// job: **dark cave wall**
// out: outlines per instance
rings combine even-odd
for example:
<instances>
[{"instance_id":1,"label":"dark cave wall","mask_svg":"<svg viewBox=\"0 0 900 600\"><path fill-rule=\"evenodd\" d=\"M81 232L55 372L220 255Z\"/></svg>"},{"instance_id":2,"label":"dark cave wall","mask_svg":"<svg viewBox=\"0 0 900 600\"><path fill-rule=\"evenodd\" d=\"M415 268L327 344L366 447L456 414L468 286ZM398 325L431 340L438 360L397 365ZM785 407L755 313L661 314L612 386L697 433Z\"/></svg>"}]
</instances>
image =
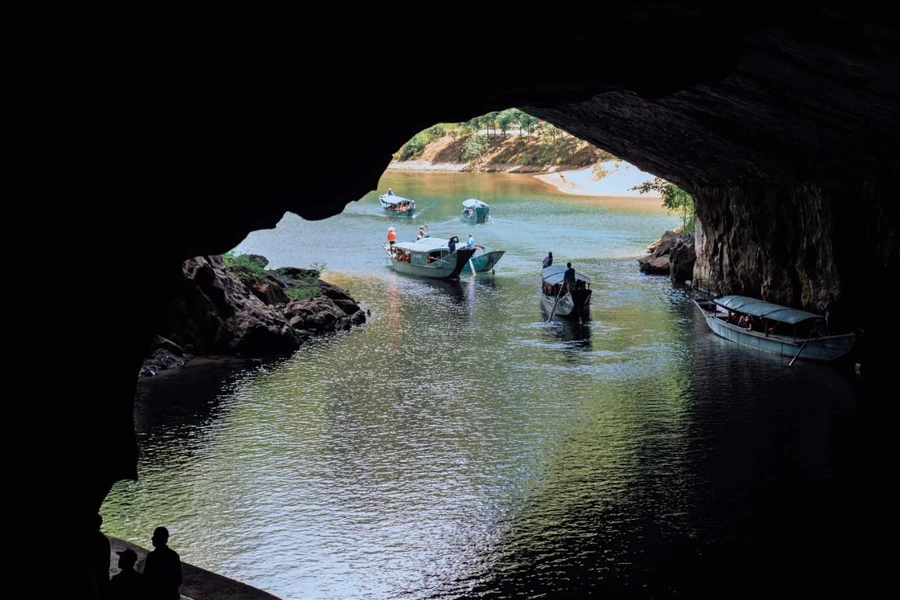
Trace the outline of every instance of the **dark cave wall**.
<instances>
[{"instance_id":1,"label":"dark cave wall","mask_svg":"<svg viewBox=\"0 0 900 600\"><path fill-rule=\"evenodd\" d=\"M695 190L698 227L698 258L694 273L694 286L718 293L746 294L817 312L829 293L833 293L845 309L846 326L870 330L877 338L880 334L876 326L882 319L880 312L872 310L877 297L888 298L900 269L897 233L900 217L892 192L899 182L896 168L886 170L879 176L868 176L853 184L824 187L811 184L781 185L752 184L729 188L699 188Z\"/></svg>"}]
</instances>

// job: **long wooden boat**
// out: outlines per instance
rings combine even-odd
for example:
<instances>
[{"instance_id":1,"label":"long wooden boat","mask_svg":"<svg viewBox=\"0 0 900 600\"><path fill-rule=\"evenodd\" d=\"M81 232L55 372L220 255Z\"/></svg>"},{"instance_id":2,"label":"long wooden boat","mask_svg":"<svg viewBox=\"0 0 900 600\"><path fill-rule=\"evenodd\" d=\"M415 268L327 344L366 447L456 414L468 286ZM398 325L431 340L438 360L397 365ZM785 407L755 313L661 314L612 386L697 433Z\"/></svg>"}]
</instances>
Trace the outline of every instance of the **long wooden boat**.
<instances>
[{"instance_id":1,"label":"long wooden boat","mask_svg":"<svg viewBox=\"0 0 900 600\"><path fill-rule=\"evenodd\" d=\"M585 321L589 319L589 312L592 293L590 286L591 281L589 277L577 271L575 272L576 284L572 289L564 283L564 277L567 267L562 265L553 265L542 269L541 300L543 309L548 315L548 321L556 319L580 321Z\"/></svg>"},{"instance_id":2,"label":"long wooden boat","mask_svg":"<svg viewBox=\"0 0 900 600\"><path fill-rule=\"evenodd\" d=\"M831 362L847 357L855 347L856 333L826 335L823 316L745 296L727 295L708 300L694 299L695 303L701 311L709 327L716 335L743 345L794 359Z\"/></svg>"},{"instance_id":3,"label":"long wooden boat","mask_svg":"<svg viewBox=\"0 0 900 600\"><path fill-rule=\"evenodd\" d=\"M436 238L426 237L413 242L398 242L393 245L385 244L384 248L387 254L391 268L398 272L410 275L438 279L457 279L462 271L469 267L469 261L475 251L461 246L450 252L447 243Z\"/></svg>"}]
</instances>

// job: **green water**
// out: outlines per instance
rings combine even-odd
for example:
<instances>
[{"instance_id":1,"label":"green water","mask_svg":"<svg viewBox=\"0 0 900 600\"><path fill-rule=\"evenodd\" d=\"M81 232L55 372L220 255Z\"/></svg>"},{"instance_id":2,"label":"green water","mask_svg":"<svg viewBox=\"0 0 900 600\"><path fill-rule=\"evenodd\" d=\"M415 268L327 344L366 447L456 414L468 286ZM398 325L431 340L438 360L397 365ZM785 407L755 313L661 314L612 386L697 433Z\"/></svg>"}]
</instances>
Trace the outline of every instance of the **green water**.
<instances>
[{"instance_id":1,"label":"green water","mask_svg":"<svg viewBox=\"0 0 900 600\"><path fill-rule=\"evenodd\" d=\"M600 199L565 196L525 175L389 173L380 187L417 200L415 218L388 216L371 193L334 218L311 223L289 214L275 229L253 233L236 251L267 255L273 267L325 265L324 278L348 289L373 312L366 326L309 344L291 358L226 375L199 389L157 384L141 395L136 410L141 453L139 482L117 483L102 509L106 532L146 546L153 527L165 523L183 559L288 598L512 598L602 590L622 596L655 597L691 593L715 565L714 547L735 553L768 530L758 522L735 540L723 534L732 513L751 511L755 501L741 491L763 474L819 473L827 462L827 446L760 466L745 436L769 425L754 420L761 409L776 423L802 408L781 400L800 387L820 395L801 410L824 416L847 409L848 382L812 365L786 371L779 358L748 352L708 333L683 291L664 278L640 275L635 258L664 231L680 224L650 200L634 209ZM400 240L412 239L423 222L434 236L474 234L477 243L507 251L495 271L449 283L410 278L389 270L381 247L388 225L397 227ZM540 262L548 250L594 279L591 321L583 326L544 322L538 297ZM461 200L477 197L491 204L491 220L482 226L460 221ZM827 417L796 426L799 440L821 436Z\"/></svg>"}]
</instances>

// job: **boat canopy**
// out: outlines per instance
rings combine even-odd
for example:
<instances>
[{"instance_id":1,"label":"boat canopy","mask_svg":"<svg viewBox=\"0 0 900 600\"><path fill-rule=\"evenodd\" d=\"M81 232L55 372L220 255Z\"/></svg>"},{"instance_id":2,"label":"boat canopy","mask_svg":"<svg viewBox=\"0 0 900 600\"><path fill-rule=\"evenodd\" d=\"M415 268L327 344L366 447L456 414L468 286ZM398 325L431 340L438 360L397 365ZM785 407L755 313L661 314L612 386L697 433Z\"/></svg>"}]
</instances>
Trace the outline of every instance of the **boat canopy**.
<instances>
[{"instance_id":1,"label":"boat canopy","mask_svg":"<svg viewBox=\"0 0 900 600\"><path fill-rule=\"evenodd\" d=\"M412 200L404 197L393 195L383 195L380 197L382 201L388 204L399 205L413 202Z\"/></svg>"},{"instance_id":2,"label":"boat canopy","mask_svg":"<svg viewBox=\"0 0 900 600\"><path fill-rule=\"evenodd\" d=\"M553 285L555 285L563 282L565 272L568 268L563 265L553 265L542 269L542 278L544 282ZM590 278L581 273L576 270L576 280L584 280L587 284L591 282Z\"/></svg>"},{"instance_id":3,"label":"boat canopy","mask_svg":"<svg viewBox=\"0 0 900 600\"><path fill-rule=\"evenodd\" d=\"M403 242L398 242L394 244L394 248L398 248L406 251L427 253L432 252L449 250L447 241L440 238L425 237L419 240ZM464 244L457 244L457 248L463 248Z\"/></svg>"},{"instance_id":4,"label":"boat canopy","mask_svg":"<svg viewBox=\"0 0 900 600\"><path fill-rule=\"evenodd\" d=\"M462 204L464 208L471 208L473 209L481 207L488 207L488 205L482 201L478 199L474 198L469 198L471 199L463 200Z\"/></svg>"},{"instance_id":5,"label":"boat canopy","mask_svg":"<svg viewBox=\"0 0 900 600\"><path fill-rule=\"evenodd\" d=\"M750 297L735 295L727 295L713 299L716 304L730 310L758 317L793 325L813 319L823 319L823 316L796 309L786 307Z\"/></svg>"}]
</instances>

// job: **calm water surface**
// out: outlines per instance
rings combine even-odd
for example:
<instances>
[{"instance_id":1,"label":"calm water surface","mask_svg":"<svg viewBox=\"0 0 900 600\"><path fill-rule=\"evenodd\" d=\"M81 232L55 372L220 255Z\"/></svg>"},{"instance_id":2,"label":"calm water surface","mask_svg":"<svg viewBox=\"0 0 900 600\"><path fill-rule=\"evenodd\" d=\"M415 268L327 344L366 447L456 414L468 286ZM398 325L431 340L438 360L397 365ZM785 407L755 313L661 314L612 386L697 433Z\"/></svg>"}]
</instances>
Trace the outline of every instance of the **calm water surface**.
<instances>
[{"instance_id":1,"label":"calm water surface","mask_svg":"<svg viewBox=\"0 0 900 600\"><path fill-rule=\"evenodd\" d=\"M678 219L658 210L658 200L645 200L646 208L626 208L602 199L562 196L527 175L386 173L381 187L416 199L420 209L414 219L385 215L374 192L333 218L311 223L289 214L275 229L253 233L237 251L264 254L274 266L325 266L324 278L348 289L373 312L367 326L307 345L292 358L213 378L202 386L153 383L139 395L136 417L141 448L140 481L117 483L102 509L105 532L147 546L153 527L166 524L183 559L287 598L565 598L588 594L610 597L690 597L720 591L724 598L786 574L784 555L795 570L831 551L823 528L834 515L834 448L853 419L859 381L830 367L797 363L737 347L711 335L682 287L639 273L635 258ZM401 276L388 269L381 245L390 224L407 240L426 221L433 236L474 233L477 243L507 250L495 271L447 284ZM594 278L592 321L582 327L544 322L538 298L540 261L548 250ZM472 196L492 204L492 220L472 227L459 221L460 202Z\"/></svg>"}]
</instances>

